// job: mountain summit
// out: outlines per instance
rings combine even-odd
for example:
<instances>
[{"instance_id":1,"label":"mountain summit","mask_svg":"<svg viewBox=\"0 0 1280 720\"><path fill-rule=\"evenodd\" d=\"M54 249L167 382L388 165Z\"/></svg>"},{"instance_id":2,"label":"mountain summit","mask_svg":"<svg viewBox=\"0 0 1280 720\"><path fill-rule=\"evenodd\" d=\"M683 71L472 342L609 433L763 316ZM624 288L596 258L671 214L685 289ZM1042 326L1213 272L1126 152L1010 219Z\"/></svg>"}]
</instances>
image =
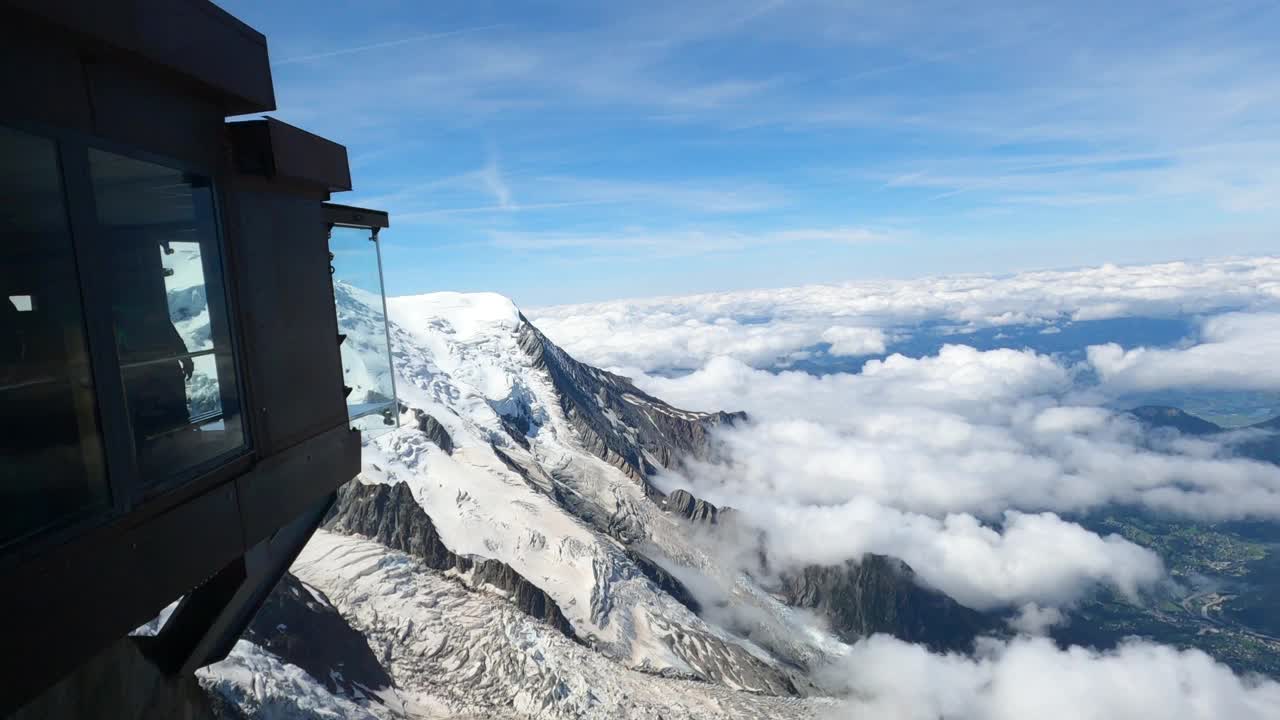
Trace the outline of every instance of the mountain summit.
<instances>
[{"instance_id":1,"label":"mountain summit","mask_svg":"<svg viewBox=\"0 0 1280 720\"><path fill-rule=\"evenodd\" d=\"M664 494L651 479L689 459L710 459L716 428L749 420L742 414L680 410L636 388L628 379L576 361L533 326L508 299L492 294L439 293L388 300L389 324L403 427L366 443L362 475L344 488L324 527L298 559L285 592L314 588L314 602L277 601L272 619L282 626L317 624L308 614L335 613L366 641L391 683L360 684L344 674L345 661L333 659L325 668L289 655L257 634L242 641L230 659L206 672L205 683L240 707L288 706L290 697L310 696L371 717L414 717L415 708L440 708L483 716L614 717L621 706L638 717L804 717L824 706L816 672L840 654L843 644L869 632L885 632L951 649L964 647L984 624L971 618L957 637L954 619L980 617L937 592L919 587L907 566L885 558L774 575L725 562L724 547L750 537L734 515L682 491ZM376 328L379 309L363 292L339 284L336 295L347 326ZM359 651L349 661L362 678L383 677ZM347 384L358 390L373 382L355 362ZM353 353L378 338L351 337L343 346ZM811 613L825 617L830 634L813 630Z\"/></svg>"}]
</instances>

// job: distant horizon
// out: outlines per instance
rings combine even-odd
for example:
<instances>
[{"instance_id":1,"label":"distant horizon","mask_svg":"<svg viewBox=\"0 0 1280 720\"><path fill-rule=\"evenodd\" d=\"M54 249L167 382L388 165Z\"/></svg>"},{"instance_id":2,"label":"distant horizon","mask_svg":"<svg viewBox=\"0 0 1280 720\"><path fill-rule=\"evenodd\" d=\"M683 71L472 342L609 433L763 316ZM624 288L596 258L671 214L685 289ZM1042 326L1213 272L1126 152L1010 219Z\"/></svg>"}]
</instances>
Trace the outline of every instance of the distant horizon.
<instances>
[{"instance_id":1,"label":"distant horizon","mask_svg":"<svg viewBox=\"0 0 1280 720\"><path fill-rule=\"evenodd\" d=\"M1248 262L1264 260L1280 260L1279 252L1244 255L1231 255L1171 258L1151 261L1086 263L1048 267L1029 267L1000 272L943 272L893 276L887 275L852 277L841 280L819 281L780 285L758 285L644 295L610 296L567 302L545 303L521 303L517 298L494 289L476 289L470 290L447 287L426 289L420 292L398 293L390 286L386 289L386 297L410 297L440 293L491 293L500 295L510 300L522 311L536 311L578 306L618 303L647 302L694 297L795 289L810 287L841 287L880 283L905 283L954 278L984 278L998 280L1010 279L1022 275L1045 273L1069 273L1108 267L1135 269L1182 263L1195 265L1234 262Z\"/></svg>"}]
</instances>

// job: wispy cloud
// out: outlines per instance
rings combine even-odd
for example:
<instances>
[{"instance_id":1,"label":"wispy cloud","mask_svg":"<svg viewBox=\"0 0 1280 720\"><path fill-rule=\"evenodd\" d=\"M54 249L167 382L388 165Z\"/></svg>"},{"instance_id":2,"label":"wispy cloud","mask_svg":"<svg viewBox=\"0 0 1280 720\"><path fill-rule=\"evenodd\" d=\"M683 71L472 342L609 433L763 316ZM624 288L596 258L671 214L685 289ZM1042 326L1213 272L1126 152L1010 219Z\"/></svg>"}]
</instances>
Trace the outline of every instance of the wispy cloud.
<instances>
[{"instance_id":1,"label":"wispy cloud","mask_svg":"<svg viewBox=\"0 0 1280 720\"><path fill-rule=\"evenodd\" d=\"M497 247L532 252L574 250L616 253L641 253L646 257L676 257L721 252L733 252L762 247L811 243L829 243L852 244L893 242L903 237L892 232L860 227L837 226L833 227L805 227L780 230L749 232L731 229L699 228L681 228L649 231L641 229L629 229L616 232L581 233L527 232L495 231L490 234L490 242Z\"/></svg>"},{"instance_id":2,"label":"wispy cloud","mask_svg":"<svg viewBox=\"0 0 1280 720\"><path fill-rule=\"evenodd\" d=\"M998 270L1105 260L1132 261L1203 255L1193 241L1170 238L1224 238L1213 253L1257 253L1264 243L1227 238L1262 235L1280 226L1280 55L1271 38L1280 32L1280 8L1247 0L1142 2L1116 7L1090 1L1068 13L1052 2L844 3L824 0L656 2L582 7L553 18L446 3L440 17L402 26L466 25L462 30L400 36L386 28L371 38L388 40L328 49L287 36L297 25L262 29L302 50L279 61L278 95L290 118L378 162L360 166L357 185L407 223L449 225L449 233L483 241L499 231L502 242L605 253L604 247L653 248L660 258L733 251L734 239L823 227L856 228L926 239L923 253L873 253L828 269L809 259L811 279L944 271L959 238L975 250L958 261L975 270L988 248ZM1074 237L1090 255L1072 260L1060 241ZM489 159L475 150L500 141L502 156Z\"/></svg>"},{"instance_id":3,"label":"wispy cloud","mask_svg":"<svg viewBox=\"0 0 1280 720\"><path fill-rule=\"evenodd\" d=\"M407 185L389 193L371 195L363 200L369 204L389 207L396 212L398 220L411 222L461 215L477 216L527 214L586 207L638 210L659 208L693 216L732 216L758 214L785 206L789 200L785 191L770 184L746 179L710 178L703 181L645 181L597 177L513 174L502 165L495 151L491 149L484 164L475 170Z\"/></svg>"},{"instance_id":4,"label":"wispy cloud","mask_svg":"<svg viewBox=\"0 0 1280 720\"><path fill-rule=\"evenodd\" d=\"M494 197L498 207L504 210L510 210L513 206L511 191L504 178L495 152L491 151L485 164L476 172L476 176L485 189Z\"/></svg>"},{"instance_id":5,"label":"wispy cloud","mask_svg":"<svg viewBox=\"0 0 1280 720\"><path fill-rule=\"evenodd\" d=\"M364 45L336 49L295 56L273 61L272 65L284 65L300 63L376 50L386 49L408 44L460 36L504 27L503 23L482 26L420 34L408 37Z\"/></svg>"},{"instance_id":6,"label":"wispy cloud","mask_svg":"<svg viewBox=\"0 0 1280 720\"><path fill-rule=\"evenodd\" d=\"M541 176L532 181L541 192L550 196L606 204L661 206L700 213L719 214L750 213L774 209L785 205L788 200L785 190L770 184L743 178L695 180L678 179L645 181L594 177Z\"/></svg>"},{"instance_id":7,"label":"wispy cloud","mask_svg":"<svg viewBox=\"0 0 1280 720\"><path fill-rule=\"evenodd\" d=\"M396 214L397 222L411 224L426 221L436 221L455 216L481 216L495 214L533 213L585 207L600 204L592 201L564 201L566 202L522 203L518 205L510 205L492 204L472 206L445 207L434 209L413 210Z\"/></svg>"}]
</instances>

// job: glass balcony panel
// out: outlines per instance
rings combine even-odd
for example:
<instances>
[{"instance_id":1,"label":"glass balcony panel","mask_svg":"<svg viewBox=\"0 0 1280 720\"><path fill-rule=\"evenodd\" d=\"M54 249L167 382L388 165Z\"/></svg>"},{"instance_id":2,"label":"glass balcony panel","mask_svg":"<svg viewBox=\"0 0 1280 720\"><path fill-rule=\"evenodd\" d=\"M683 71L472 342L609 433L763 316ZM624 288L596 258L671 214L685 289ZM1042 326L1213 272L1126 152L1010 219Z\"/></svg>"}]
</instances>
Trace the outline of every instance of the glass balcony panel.
<instances>
[{"instance_id":1,"label":"glass balcony panel","mask_svg":"<svg viewBox=\"0 0 1280 720\"><path fill-rule=\"evenodd\" d=\"M362 431L368 437L397 427L398 419L391 355L389 349L378 241L372 229L335 226L330 233L335 301L339 331L345 338L340 347L345 385L350 390L347 396L348 412L353 427Z\"/></svg>"}]
</instances>

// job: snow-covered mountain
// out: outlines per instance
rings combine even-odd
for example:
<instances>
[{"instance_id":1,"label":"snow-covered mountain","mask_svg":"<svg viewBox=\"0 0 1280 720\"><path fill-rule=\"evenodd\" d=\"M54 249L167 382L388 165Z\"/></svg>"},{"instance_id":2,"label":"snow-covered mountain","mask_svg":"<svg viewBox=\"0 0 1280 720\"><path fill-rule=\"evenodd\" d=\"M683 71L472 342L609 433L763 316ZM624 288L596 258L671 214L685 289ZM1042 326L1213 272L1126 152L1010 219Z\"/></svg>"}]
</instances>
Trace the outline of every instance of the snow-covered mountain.
<instances>
[{"instance_id":1,"label":"snow-covered mountain","mask_svg":"<svg viewBox=\"0 0 1280 720\"><path fill-rule=\"evenodd\" d=\"M202 679L231 715L283 717L810 717L830 708L817 673L858 637L878 630L943 648L960 646L984 625L981 617L913 581L909 568L887 558L773 578L741 571L724 553L758 553L759 542L734 516L681 491L666 495L649 481L655 472L713 453L710 436L718 425L743 421L743 415L683 411L635 388L627 379L577 362L531 325L510 301L498 295L442 293L389 300L390 330L402 428L366 443L362 474L344 489L332 513L232 657L202 672ZM379 333L380 306L358 289L339 284L335 291L343 325ZM367 363L350 362L347 383L358 393L382 383ZM344 343L345 353L380 343L357 335Z\"/></svg>"}]
</instances>

